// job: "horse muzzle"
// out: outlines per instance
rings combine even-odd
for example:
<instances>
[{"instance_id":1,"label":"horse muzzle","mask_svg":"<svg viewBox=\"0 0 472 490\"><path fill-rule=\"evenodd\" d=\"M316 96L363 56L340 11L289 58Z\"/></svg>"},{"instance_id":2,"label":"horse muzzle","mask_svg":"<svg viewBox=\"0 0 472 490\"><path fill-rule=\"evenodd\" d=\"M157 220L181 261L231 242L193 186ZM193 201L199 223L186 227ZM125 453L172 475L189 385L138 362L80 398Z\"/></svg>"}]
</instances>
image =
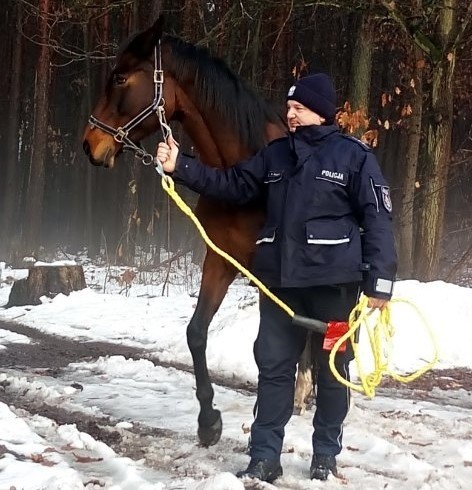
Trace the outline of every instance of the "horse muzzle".
<instances>
[{"instance_id":1,"label":"horse muzzle","mask_svg":"<svg viewBox=\"0 0 472 490\"><path fill-rule=\"evenodd\" d=\"M103 166L106 168L113 168L115 164L115 157L119 150L118 145L112 138L106 135L106 137L98 141L98 143L94 144L93 139L86 134L83 141L83 148L85 153L89 159L90 163L96 166Z\"/></svg>"}]
</instances>

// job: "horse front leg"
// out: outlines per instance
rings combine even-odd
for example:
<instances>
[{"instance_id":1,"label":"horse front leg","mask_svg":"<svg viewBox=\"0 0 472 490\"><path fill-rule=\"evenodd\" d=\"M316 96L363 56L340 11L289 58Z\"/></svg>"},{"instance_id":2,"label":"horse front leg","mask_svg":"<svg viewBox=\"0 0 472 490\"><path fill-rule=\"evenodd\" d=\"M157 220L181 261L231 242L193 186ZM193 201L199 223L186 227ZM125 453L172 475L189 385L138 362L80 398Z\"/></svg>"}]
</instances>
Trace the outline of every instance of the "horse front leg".
<instances>
[{"instance_id":1,"label":"horse front leg","mask_svg":"<svg viewBox=\"0 0 472 490\"><path fill-rule=\"evenodd\" d=\"M214 315L218 309L226 293L229 286L236 276L236 270L213 252L208 252L204 261L202 279L198 301L195 311L187 328L187 341L192 356L196 381L196 395L200 405L200 412L198 418L198 435L201 445L208 447L215 444L219 441L222 430L222 420L220 411L213 408L214 393L208 373L206 354L208 327Z\"/></svg>"},{"instance_id":2,"label":"horse front leg","mask_svg":"<svg viewBox=\"0 0 472 490\"><path fill-rule=\"evenodd\" d=\"M302 415L306 412L307 401L313 393L313 387L314 387L312 374L313 362L312 336L311 332L308 332L305 347L300 358L298 363L296 381L295 385L294 406L293 413L296 415Z\"/></svg>"}]
</instances>

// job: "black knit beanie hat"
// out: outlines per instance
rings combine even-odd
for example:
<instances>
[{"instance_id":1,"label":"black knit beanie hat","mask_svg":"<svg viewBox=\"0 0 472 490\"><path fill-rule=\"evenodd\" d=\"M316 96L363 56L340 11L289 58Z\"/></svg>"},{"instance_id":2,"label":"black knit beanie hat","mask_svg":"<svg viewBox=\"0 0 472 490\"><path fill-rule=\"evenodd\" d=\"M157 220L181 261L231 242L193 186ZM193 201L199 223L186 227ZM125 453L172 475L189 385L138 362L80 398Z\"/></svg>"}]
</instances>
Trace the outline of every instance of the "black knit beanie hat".
<instances>
[{"instance_id":1,"label":"black knit beanie hat","mask_svg":"<svg viewBox=\"0 0 472 490\"><path fill-rule=\"evenodd\" d=\"M332 79L327 75L323 73L317 73L299 79L289 90L287 96L287 100L294 100L302 104L325 119L328 124L333 124L336 111L336 93Z\"/></svg>"}]
</instances>

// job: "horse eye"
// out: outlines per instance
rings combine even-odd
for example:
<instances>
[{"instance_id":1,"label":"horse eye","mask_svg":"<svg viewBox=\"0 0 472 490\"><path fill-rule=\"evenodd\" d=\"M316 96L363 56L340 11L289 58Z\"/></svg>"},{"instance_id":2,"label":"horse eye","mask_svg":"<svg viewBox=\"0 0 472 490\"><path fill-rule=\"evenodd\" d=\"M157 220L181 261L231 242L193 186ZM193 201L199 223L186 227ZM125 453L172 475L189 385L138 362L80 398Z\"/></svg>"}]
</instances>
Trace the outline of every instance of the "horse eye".
<instances>
[{"instance_id":1,"label":"horse eye","mask_svg":"<svg viewBox=\"0 0 472 490\"><path fill-rule=\"evenodd\" d=\"M122 85L126 83L127 82L127 78L123 75L119 74L114 74L113 77L113 84L116 85Z\"/></svg>"}]
</instances>

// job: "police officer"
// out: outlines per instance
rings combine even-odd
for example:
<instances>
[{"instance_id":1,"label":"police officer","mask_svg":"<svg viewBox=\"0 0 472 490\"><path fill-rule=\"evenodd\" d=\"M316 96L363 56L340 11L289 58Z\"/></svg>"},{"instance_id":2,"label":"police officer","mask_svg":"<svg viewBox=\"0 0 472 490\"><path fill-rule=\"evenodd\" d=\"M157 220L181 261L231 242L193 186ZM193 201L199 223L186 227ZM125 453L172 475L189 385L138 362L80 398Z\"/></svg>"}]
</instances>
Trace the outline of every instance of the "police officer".
<instances>
[{"instance_id":1,"label":"police officer","mask_svg":"<svg viewBox=\"0 0 472 490\"><path fill-rule=\"evenodd\" d=\"M383 308L391 297L396 270L396 257L391 218L392 209L388 186L370 148L354 138L341 134L335 123L336 94L332 81L326 74L318 73L300 79L288 90L287 105L288 135L269 144L253 157L226 170L214 169L180 153L173 139L159 145L157 155L166 172L172 173L175 180L204 195L243 204L264 195L267 203L267 218L257 240L251 271L298 314L326 321L346 321L362 290L368 298L370 308ZM250 463L247 469L238 473L240 477L249 476L271 483L282 474L280 459L285 427L292 413L296 365L306 340L306 331L292 323L288 315L269 299L262 295L260 303L260 328L253 348L259 372L256 416L251 431ZM329 353L323 349L323 338L319 334L314 343L318 370L316 408L313 424L313 456L310 469L311 479L326 480L330 473L337 474L336 459L342 448L343 423L349 408L350 391L335 379L328 365ZM350 349L336 356L337 370L349 379Z\"/></svg>"}]
</instances>

